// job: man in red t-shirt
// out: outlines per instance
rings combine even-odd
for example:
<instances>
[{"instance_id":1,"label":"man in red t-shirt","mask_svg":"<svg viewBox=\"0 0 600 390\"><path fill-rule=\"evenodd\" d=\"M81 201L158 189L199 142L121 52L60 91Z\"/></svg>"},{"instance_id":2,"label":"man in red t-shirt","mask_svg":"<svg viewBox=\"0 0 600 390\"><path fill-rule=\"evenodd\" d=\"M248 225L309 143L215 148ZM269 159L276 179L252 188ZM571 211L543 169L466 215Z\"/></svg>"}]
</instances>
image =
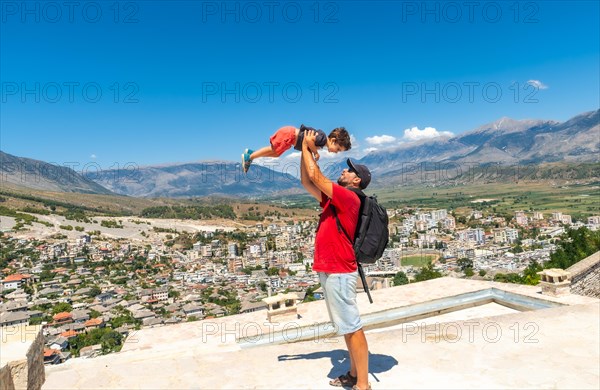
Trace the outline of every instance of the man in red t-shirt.
<instances>
[{"instance_id":1,"label":"man in red t-shirt","mask_svg":"<svg viewBox=\"0 0 600 390\"><path fill-rule=\"evenodd\" d=\"M317 272L325 295L325 299L330 318L336 328L338 334L344 336L350 357L350 371L331 381L330 386L351 387L358 390L371 389L368 380L368 346L361 322L356 300L356 286L358 277L357 266L352 242L348 239L343 229L353 237L358 221L360 206L360 200L357 194L348 188L365 189L371 180L371 174L366 166L353 163L349 158L347 161L349 168L343 170L336 184L332 182L322 174L311 152L316 136L313 130L306 134L302 146L301 169L301 180L303 185L320 203L323 209L316 234L313 270ZM336 213L341 225L340 229L335 218Z\"/></svg>"}]
</instances>

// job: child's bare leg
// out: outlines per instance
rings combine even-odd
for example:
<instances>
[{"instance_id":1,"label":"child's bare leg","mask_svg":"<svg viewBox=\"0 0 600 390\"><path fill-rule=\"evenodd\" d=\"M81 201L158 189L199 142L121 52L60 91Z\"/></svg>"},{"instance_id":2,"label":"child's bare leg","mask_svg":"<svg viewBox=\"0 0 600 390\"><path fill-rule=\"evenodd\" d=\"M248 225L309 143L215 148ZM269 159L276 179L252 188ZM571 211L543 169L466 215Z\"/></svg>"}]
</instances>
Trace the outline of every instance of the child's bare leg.
<instances>
[{"instance_id":1,"label":"child's bare leg","mask_svg":"<svg viewBox=\"0 0 600 390\"><path fill-rule=\"evenodd\" d=\"M253 160L257 158L264 157L278 157L277 153L273 150L271 146L267 146L255 151L250 155L250 159Z\"/></svg>"}]
</instances>

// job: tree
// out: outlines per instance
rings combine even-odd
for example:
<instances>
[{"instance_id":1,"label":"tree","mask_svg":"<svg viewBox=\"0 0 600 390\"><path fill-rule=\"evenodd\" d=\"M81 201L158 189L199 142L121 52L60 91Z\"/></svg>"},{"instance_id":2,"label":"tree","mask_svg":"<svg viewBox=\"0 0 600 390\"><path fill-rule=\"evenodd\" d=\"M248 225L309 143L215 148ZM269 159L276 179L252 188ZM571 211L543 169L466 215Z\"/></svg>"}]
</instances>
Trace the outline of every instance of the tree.
<instances>
[{"instance_id":1,"label":"tree","mask_svg":"<svg viewBox=\"0 0 600 390\"><path fill-rule=\"evenodd\" d=\"M88 296L93 297L97 296L98 295L102 292L100 288L96 286L93 286L87 294Z\"/></svg>"},{"instance_id":2,"label":"tree","mask_svg":"<svg viewBox=\"0 0 600 390\"><path fill-rule=\"evenodd\" d=\"M56 314L63 312L70 312L72 311L72 307L70 304L62 302L55 305L52 309L52 313L53 315Z\"/></svg>"},{"instance_id":3,"label":"tree","mask_svg":"<svg viewBox=\"0 0 600 390\"><path fill-rule=\"evenodd\" d=\"M473 268L473 262L471 259L467 258L461 258L457 260L457 264L461 270L462 271L464 272L466 268Z\"/></svg>"},{"instance_id":4,"label":"tree","mask_svg":"<svg viewBox=\"0 0 600 390\"><path fill-rule=\"evenodd\" d=\"M320 283L316 285L309 287L308 288L305 295L304 302L309 302L316 301L316 298L314 297L314 293L319 287L320 289Z\"/></svg>"},{"instance_id":5,"label":"tree","mask_svg":"<svg viewBox=\"0 0 600 390\"><path fill-rule=\"evenodd\" d=\"M442 277L443 275L438 271L433 268L433 264L431 261L426 267L422 267L420 271L415 275L415 280L418 282L433 279Z\"/></svg>"},{"instance_id":6,"label":"tree","mask_svg":"<svg viewBox=\"0 0 600 390\"><path fill-rule=\"evenodd\" d=\"M396 286L404 285L409 283L408 277L407 276L404 272L400 271L396 273L393 279L393 285Z\"/></svg>"},{"instance_id":7,"label":"tree","mask_svg":"<svg viewBox=\"0 0 600 390\"><path fill-rule=\"evenodd\" d=\"M528 285L537 285L540 280L540 275L537 274L537 272L542 271L542 266L535 261L530 263L526 269L524 270L522 279L521 283Z\"/></svg>"},{"instance_id":8,"label":"tree","mask_svg":"<svg viewBox=\"0 0 600 390\"><path fill-rule=\"evenodd\" d=\"M102 350L104 354L119 350L123 336L119 333L114 331L110 331L105 333L101 336L101 340Z\"/></svg>"},{"instance_id":9,"label":"tree","mask_svg":"<svg viewBox=\"0 0 600 390\"><path fill-rule=\"evenodd\" d=\"M559 244L560 248L555 252L551 254L550 261L545 264L545 268L560 268L565 269L585 258L600 250L600 231L591 231L584 227L575 230L569 229L561 238Z\"/></svg>"}]
</instances>

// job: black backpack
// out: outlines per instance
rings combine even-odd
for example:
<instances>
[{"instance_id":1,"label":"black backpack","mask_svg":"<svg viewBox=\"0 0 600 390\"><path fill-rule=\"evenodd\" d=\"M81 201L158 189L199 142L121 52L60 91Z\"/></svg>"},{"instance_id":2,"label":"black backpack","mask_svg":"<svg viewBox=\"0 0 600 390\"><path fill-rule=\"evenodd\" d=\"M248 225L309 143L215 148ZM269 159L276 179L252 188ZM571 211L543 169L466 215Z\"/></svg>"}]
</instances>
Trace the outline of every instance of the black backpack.
<instances>
[{"instance_id":1,"label":"black backpack","mask_svg":"<svg viewBox=\"0 0 600 390\"><path fill-rule=\"evenodd\" d=\"M373 264L381 257L389 241L389 234L388 225L389 221L386 209L379 204L375 196L367 196L361 190L353 188L347 188L357 194L361 202L359 214L359 219L353 240L342 226L337 215L334 207L333 210L338 227L353 244L355 254L357 262L364 264Z\"/></svg>"},{"instance_id":2,"label":"black backpack","mask_svg":"<svg viewBox=\"0 0 600 390\"><path fill-rule=\"evenodd\" d=\"M352 188L347 188L357 194L361 202L359 213L359 218L353 240L342 226L334 206L330 205L336 219L338 230L342 231L353 245L359 271L365 291L368 295L371 303L372 301L361 264L374 264L382 255L389 242L389 232L388 227L389 219L386 210L377 201L376 196L368 196L358 189Z\"/></svg>"}]
</instances>

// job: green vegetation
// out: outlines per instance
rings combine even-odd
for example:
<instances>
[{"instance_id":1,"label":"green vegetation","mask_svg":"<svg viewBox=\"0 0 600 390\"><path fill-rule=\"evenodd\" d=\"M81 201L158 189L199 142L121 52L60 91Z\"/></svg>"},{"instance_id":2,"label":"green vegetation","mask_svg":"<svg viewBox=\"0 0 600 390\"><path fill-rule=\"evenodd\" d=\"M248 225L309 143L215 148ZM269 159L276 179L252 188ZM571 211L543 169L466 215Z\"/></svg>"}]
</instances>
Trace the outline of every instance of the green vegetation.
<instances>
[{"instance_id":1,"label":"green vegetation","mask_svg":"<svg viewBox=\"0 0 600 390\"><path fill-rule=\"evenodd\" d=\"M21 211L29 213L44 215L50 215L50 211L45 209L37 208L29 206L27 206L23 208L22 207Z\"/></svg>"},{"instance_id":2,"label":"green vegetation","mask_svg":"<svg viewBox=\"0 0 600 390\"><path fill-rule=\"evenodd\" d=\"M592 231L583 227L578 229L570 229L562 236L559 244L559 249L550 255L550 261L546 262L543 266L534 261L525 269L522 275L515 273L504 274L500 273L495 275L494 281L531 285L535 285L539 283L540 278L537 272L550 268L559 268L566 269L581 260L600 250L600 231Z\"/></svg>"},{"instance_id":3,"label":"green vegetation","mask_svg":"<svg viewBox=\"0 0 600 390\"><path fill-rule=\"evenodd\" d=\"M437 255L420 254L422 255L417 255L405 256L401 258L401 265L406 266L425 267L437 257Z\"/></svg>"},{"instance_id":4,"label":"green vegetation","mask_svg":"<svg viewBox=\"0 0 600 390\"><path fill-rule=\"evenodd\" d=\"M433 268L433 263L431 262L425 267L421 268L421 269L415 276L415 281L418 282L442 277L443 275L438 271Z\"/></svg>"},{"instance_id":5,"label":"green vegetation","mask_svg":"<svg viewBox=\"0 0 600 390\"><path fill-rule=\"evenodd\" d=\"M7 268L9 263L14 260L25 257L35 260L39 258L39 254L32 248L23 248L17 249L16 245L16 241L12 240L8 237L0 234L0 269Z\"/></svg>"},{"instance_id":6,"label":"green vegetation","mask_svg":"<svg viewBox=\"0 0 600 390\"><path fill-rule=\"evenodd\" d=\"M545 182L503 182L491 184L470 183L458 185L443 185L432 187L424 187L423 185L403 186L401 192L397 189L377 189L376 193L380 202L389 208L415 207L436 209L441 208L451 209L464 208L490 209L497 214L504 214L512 216L514 212L519 210L530 211L538 211L548 214L554 211L570 214L576 220L600 214L600 205L598 201L600 194L600 187L598 182L565 186L552 185Z\"/></svg>"},{"instance_id":7,"label":"green vegetation","mask_svg":"<svg viewBox=\"0 0 600 390\"><path fill-rule=\"evenodd\" d=\"M175 229L167 228L156 227L153 227L153 231L160 233L177 233L179 232Z\"/></svg>"},{"instance_id":8,"label":"green vegetation","mask_svg":"<svg viewBox=\"0 0 600 390\"><path fill-rule=\"evenodd\" d=\"M272 267L267 270L267 275L270 276L276 276L278 275L280 270L278 268Z\"/></svg>"},{"instance_id":9,"label":"green vegetation","mask_svg":"<svg viewBox=\"0 0 600 390\"><path fill-rule=\"evenodd\" d=\"M17 224L25 224L30 225L34 222L38 222L38 219L34 216L27 214L20 213L14 210L8 208L4 206L0 206L0 216L14 217Z\"/></svg>"},{"instance_id":10,"label":"green vegetation","mask_svg":"<svg viewBox=\"0 0 600 390\"><path fill-rule=\"evenodd\" d=\"M303 302L309 302L316 301L316 299L314 296L314 292L318 289L320 288L320 283L318 284L307 288L305 296Z\"/></svg>"},{"instance_id":11,"label":"green vegetation","mask_svg":"<svg viewBox=\"0 0 600 390\"><path fill-rule=\"evenodd\" d=\"M57 214L62 215L68 220L73 220L78 222L91 223L91 221L85 213L83 209L81 209L73 207L69 207L65 212L59 213Z\"/></svg>"},{"instance_id":12,"label":"green vegetation","mask_svg":"<svg viewBox=\"0 0 600 390\"><path fill-rule=\"evenodd\" d=\"M53 315L63 312L70 312L72 311L72 307L70 304L66 303L58 303L53 307L51 312L52 312Z\"/></svg>"},{"instance_id":13,"label":"green vegetation","mask_svg":"<svg viewBox=\"0 0 600 390\"><path fill-rule=\"evenodd\" d=\"M229 205L217 205L213 206L160 206L145 208L140 214L141 217L152 218L161 218L165 219L169 218L182 219L203 219L218 218L235 219L236 217L232 207Z\"/></svg>"},{"instance_id":14,"label":"green vegetation","mask_svg":"<svg viewBox=\"0 0 600 390\"><path fill-rule=\"evenodd\" d=\"M85 211L101 215L124 215L120 213L111 212L101 207L92 207L75 205L71 203L49 199L31 195L5 191L0 191L0 194L15 198L26 200L39 203L50 210L54 213L65 216L68 219L78 220L82 215L85 219ZM59 207L67 210L63 212L54 212ZM77 194L77 198L81 198L81 194ZM87 222L86 220L81 222Z\"/></svg>"},{"instance_id":15,"label":"green vegetation","mask_svg":"<svg viewBox=\"0 0 600 390\"><path fill-rule=\"evenodd\" d=\"M207 289L202 292L202 301L216 304L224 308L228 315L238 314L241 308L241 304L237 297L236 291L232 290L227 290L221 287L222 288Z\"/></svg>"},{"instance_id":16,"label":"green vegetation","mask_svg":"<svg viewBox=\"0 0 600 390\"><path fill-rule=\"evenodd\" d=\"M77 336L69 341L70 347L70 352L75 356L79 356L80 350L84 347L99 344L102 346L102 353L105 354L112 352L119 352L122 346L123 336L119 333L109 328L101 328L97 329L93 329L87 333L77 335Z\"/></svg>"},{"instance_id":17,"label":"green vegetation","mask_svg":"<svg viewBox=\"0 0 600 390\"><path fill-rule=\"evenodd\" d=\"M253 272L252 271L262 270L263 268L262 266L258 265L257 265L253 267L249 266L244 268L240 271L248 275L249 275Z\"/></svg>"},{"instance_id":18,"label":"green vegetation","mask_svg":"<svg viewBox=\"0 0 600 390\"><path fill-rule=\"evenodd\" d=\"M101 225L102 227L113 228L123 228L123 225L119 222L111 220L103 220L101 221Z\"/></svg>"},{"instance_id":19,"label":"green vegetation","mask_svg":"<svg viewBox=\"0 0 600 390\"><path fill-rule=\"evenodd\" d=\"M396 286L407 284L409 283L409 280L407 276L404 272L400 271L396 273L393 279L393 285Z\"/></svg>"},{"instance_id":20,"label":"green vegetation","mask_svg":"<svg viewBox=\"0 0 600 390\"><path fill-rule=\"evenodd\" d=\"M536 273L542 270L542 266L535 261L533 261L524 271L522 275L515 273L511 273L507 274L499 273L494 276L494 281L506 283L522 284L531 285L538 285L540 278Z\"/></svg>"},{"instance_id":21,"label":"green vegetation","mask_svg":"<svg viewBox=\"0 0 600 390\"><path fill-rule=\"evenodd\" d=\"M550 261L546 263L544 268L560 268L565 269L585 258L600 250L600 231L591 231L583 226L576 230L570 229L562 236L559 245L559 249L551 255Z\"/></svg>"},{"instance_id":22,"label":"green vegetation","mask_svg":"<svg viewBox=\"0 0 600 390\"><path fill-rule=\"evenodd\" d=\"M141 328L142 321L134 319L130 311L127 310L121 306L118 306L114 309L117 311L118 315L110 321L110 326L114 329L118 328L126 324L133 325L137 329Z\"/></svg>"}]
</instances>

